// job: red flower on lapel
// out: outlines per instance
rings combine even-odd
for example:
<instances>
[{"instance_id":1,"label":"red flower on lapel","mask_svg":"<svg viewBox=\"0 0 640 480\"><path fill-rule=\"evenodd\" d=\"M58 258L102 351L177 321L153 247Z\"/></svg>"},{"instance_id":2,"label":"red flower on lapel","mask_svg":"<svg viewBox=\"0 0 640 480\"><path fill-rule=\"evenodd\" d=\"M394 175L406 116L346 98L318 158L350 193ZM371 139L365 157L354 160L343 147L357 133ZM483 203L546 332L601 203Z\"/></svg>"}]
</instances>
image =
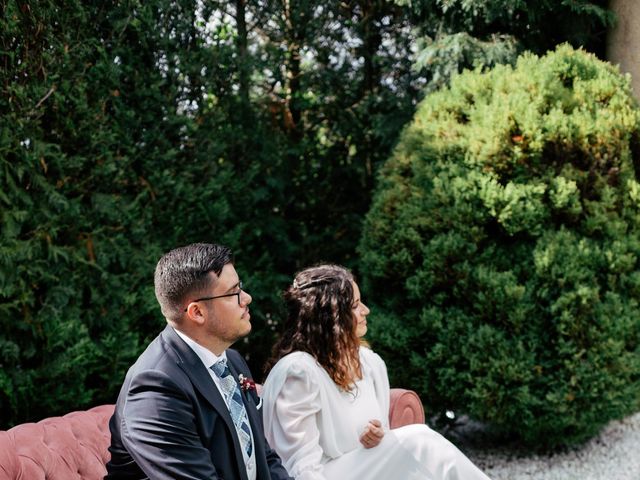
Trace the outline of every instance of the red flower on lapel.
<instances>
[{"instance_id":1,"label":"red flower on lapel","mask_svg":"<svg viewBox=\"0 0 640 480\"><path fill-rule=\"evenodd\" d=\"M238 378L240 387L243 392L246 392L251 390L256 391L256 384L254 380L250 378L246 377L242 374L240 374Z\"/></svg>"}]
</instances>

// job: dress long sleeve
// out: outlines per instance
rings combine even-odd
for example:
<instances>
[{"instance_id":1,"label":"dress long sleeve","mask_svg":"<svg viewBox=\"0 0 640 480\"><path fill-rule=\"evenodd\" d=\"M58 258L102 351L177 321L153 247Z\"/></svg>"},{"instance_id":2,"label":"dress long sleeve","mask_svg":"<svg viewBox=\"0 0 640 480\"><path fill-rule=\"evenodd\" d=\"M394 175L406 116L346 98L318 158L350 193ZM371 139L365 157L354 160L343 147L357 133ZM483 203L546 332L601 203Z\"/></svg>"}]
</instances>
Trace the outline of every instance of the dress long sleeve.
<instances>
[{"instance_id":1,"label":"dress long sleeve","mask_svg":"<svg viewBox=\"0 0 640 480\"><path fill-rule=\"evenodd\" d=\"M382 418L379 418L385 431L389 431L390 387L386 366L381 357L370 349L365 347L361 347L360 352L361 364L363 371L363 375L371 378L373 382L376 399L383 413Z\"/></svg>"},{"instance_id":2,"label":"dress long sleeve","mask_svg":"<svg viewBox=\"0 0 640 480\"><path fill-rule=\"evenodd\" d=\"M320 388L311 370L305 367L305 362L287 362L286 366L282 365L272 374L263 391L263 415L265 422L265 434L270 444L275 445L286 469L296 480L327 480L322 471L323 450L319 443L320 436L318 418L321 407Z\"/></svg>"}]
</instances>

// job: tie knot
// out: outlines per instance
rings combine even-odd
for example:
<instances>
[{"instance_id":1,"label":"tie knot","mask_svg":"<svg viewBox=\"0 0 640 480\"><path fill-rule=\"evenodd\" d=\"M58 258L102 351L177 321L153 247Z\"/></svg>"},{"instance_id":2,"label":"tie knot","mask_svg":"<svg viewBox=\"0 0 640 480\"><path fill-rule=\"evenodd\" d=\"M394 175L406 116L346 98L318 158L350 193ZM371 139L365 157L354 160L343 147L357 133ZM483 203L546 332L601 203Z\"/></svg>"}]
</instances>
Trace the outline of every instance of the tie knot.
<instances>
[{"instance_id":1,"label":"tie knot","mask_svg":"<svg viewBox=\"0 0 640 480\"><path fill-rule=\"evenodd\" d=\"M210 367L216 375L220 378L224 378L229 375L230 375L230 371L227 364L226 359L222 358L224 359L222 359L215 363Z\"/></svg>"}]
</instances>

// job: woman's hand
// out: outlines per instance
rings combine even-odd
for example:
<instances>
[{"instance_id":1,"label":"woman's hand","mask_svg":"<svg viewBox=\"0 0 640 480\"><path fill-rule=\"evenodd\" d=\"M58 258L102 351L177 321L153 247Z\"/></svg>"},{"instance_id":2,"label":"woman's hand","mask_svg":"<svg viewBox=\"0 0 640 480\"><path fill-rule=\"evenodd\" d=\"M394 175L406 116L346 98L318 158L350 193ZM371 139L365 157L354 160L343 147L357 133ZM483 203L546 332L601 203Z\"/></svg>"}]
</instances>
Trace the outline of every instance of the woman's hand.
<instances>
[{"instance_id":1,"label":"woman's hand","mask_svg":"<svg viewBox=\"0 0 640 480\"><path fill-rule=\"evenodd\" d=\"M359 439L361 444L366 448L372 448L378 445L381 441L384 435L384 431L380 420L374 419L370 420Z\"/></svg>"}]
</instances>

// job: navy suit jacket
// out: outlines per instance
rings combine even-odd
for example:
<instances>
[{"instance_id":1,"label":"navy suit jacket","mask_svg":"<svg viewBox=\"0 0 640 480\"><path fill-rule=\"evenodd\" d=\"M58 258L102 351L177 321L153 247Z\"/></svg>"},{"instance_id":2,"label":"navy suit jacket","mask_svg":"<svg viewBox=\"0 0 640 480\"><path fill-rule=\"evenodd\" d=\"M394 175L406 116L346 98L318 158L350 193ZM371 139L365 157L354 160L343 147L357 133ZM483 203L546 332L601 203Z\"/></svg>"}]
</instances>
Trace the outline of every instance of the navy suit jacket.
<instances>
[{"instance_id":1,"label":"navy suit jacket","mask_svg":"<svg viewBox=\"0 0 640 480\"><path fill-rule=\"evenodd\" d=\"M106 480L133 479L247 480L246 470L235 428L224 400L201 360L171 327L167 326L161 334L152 342L128 371L109 424L111 433L111 459L107 464ZM264 437L261 413L257 408L259 400L255 390L242 393L253 434L257 469L257 480L291 480L277 455L269 446ZM240 373L251 379L249 367L237 351L228 349L227 354L229 368L236 379Z\"/></svg>"}]
</instances>

